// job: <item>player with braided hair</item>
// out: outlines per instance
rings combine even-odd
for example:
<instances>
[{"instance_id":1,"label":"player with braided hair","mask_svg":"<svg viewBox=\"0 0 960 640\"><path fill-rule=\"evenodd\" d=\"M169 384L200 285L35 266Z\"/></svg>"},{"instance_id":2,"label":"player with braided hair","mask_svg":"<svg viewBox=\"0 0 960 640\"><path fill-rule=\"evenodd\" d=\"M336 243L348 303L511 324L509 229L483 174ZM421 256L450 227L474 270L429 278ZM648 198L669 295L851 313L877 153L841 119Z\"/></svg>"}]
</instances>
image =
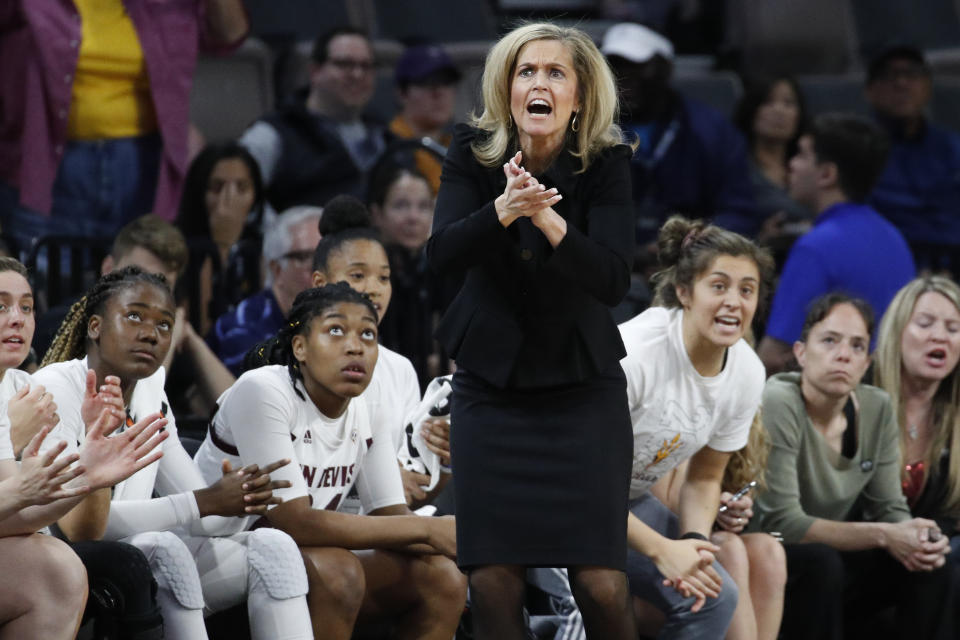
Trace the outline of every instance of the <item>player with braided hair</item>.
<instances>
[{"instance_id":1,"label":"player with braided hair","mask_svg":"<svg viewBox=\"0 0 960 640\"><path fill-rule=\"evenodd\" d=\"M56 399L61 420L53 432L71 444L85 441L84 416L93 408L117 402L128 423L142 415L157 412L165 414L170 436L163 447L164 457L108 491L93 493L57 522L70 539L103 538L128 542L144 552L159 587L157 597L164 616L165 638L194 640L207 638L203 615L225 609L247 599L252 638L256 640L312 638L306 602L306 576L293 540L276 530L241 532L243 520L234 516L261 513L280 500L271 491L288 485L268 475L289 460L234 470L227 464L222 465L222 475L208 486L176 436L176 424L163 391L165 372L161 364L170 346L175 319L174 300L164 278L132 266L105 275L72 309L57 335L44 363L52 361L34 375ZM96 379L105 381L101 391L96 390Z\"/></svg>"},{"instance_id":2,"label":"player with braided hair","mask_svg":"<svg viewBox=\"0 0 960 640\"><path fill-rule=\"evenodd\" d=\"M343 282L305 291L296 297L286 325L275 338L255 348L247 357L252 364L265 365L247 372L220 398L218 410L196 458L207 479L216 476L219 460L226 455L233 464L255 464L279 456L293 459L300 467L287 466L274 474L293 485L277 492L285 502L269 510L261 521L248 517L249 526L265 524L289 533L300 547L306 563L310 588L308 599L315 634L330 638L349 638L358 619L370 614L395 620L399 637L447 640L454 634L465 599L465 581L450 558L455 554L454 523L451 518L425 518L413 516L406 506L389 425L373 418L363 394L372 378L378 358L377 331L378 316L375 303ZM343 498L355 484L366 516L341 512Z\"/></svg>"},{"instance_id":3,"label":"player with braided hair","mask_svg":"<svg viewBox=\"0 0 960 640\"><path fill-rule=\"evenodd\" d=\"M56 520L78 503L87 489L109 486L138 469L116 447L124 438L108 439L94 435L87 441L81 465L94 466L96 459L88 455L97 448L111 447L99 455L100 460L126 470L97 482L89 472L71 483L70 479L84 471L83 466L66 467L77 454L54 459L65 445L47 437L49 448L45 454L39 454L40 445L58 420L55 404L43 386L35 383L27 372L16 369L28 355L35 328L32 292L25 267L14 258L0 257L0 418L0 574L16 577L16 589L5 589L0 596L0 625L4 637L74 638L86 600L88 614L96 619L96 637L114 638L120 636L134 640L159 638L162 634L162 624L153 594L155 586L142 554L132 546L117 542L92 542L72 545L73 551L55 537L33 533ZM141 449L143 467L161 454L144 455L167 435L162 434ZM130 444L136 435L136 428L125 433ZM105 423L89 425L101 434ZM158 421L151 429L156 432L164 424ZM23 461L18 467L15 455Z\"/></svg>"},{"instance_id":4,"label":"player with braided hair","mask_svg":"<svg viewBox=\"0 0 960 640\"><path fill-rule=\"evenodd\" d=\"M149 283L159 287L168 288L167 281L164 275L146 272L134 267L130 267L106 274L100 278L91 290L72 305L43 360L40 366L81 358L86 355L87 323L92 315L102 313L104 304L117 290L132 286L139 282Z\"/></svg>"}]
</instances>

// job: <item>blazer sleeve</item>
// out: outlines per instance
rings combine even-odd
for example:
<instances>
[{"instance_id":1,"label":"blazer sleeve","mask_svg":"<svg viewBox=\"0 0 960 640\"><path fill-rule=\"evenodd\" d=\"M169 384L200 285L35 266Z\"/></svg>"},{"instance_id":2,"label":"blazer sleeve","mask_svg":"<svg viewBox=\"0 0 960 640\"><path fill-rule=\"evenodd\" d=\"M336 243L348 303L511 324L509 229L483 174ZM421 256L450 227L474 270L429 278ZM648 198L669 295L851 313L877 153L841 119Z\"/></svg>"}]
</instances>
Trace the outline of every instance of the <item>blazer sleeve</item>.
<instances>
[{"instance_id":1,"label":"blazer sleeve","mask_svg":"<svg viewBox=\"0 0 960 640\"><path fill-rule=\"evenodd\" d=\"M587 200L586 229L582 230L568 223L566 234L545 265L557 270L565 277L605 305L614 306L621 302L630 287L630 276L635 240L628 147L622 145L609 150L590 167L587 178L590 188L586 189L583 197Z\"/></svg>"},{"instance_id":2,"label":"blazer sleeve","mask_svg":"<svg viewBox=\"0 0 960 640\"><path fill-rule=\"evenodd\" d=\"M440 189L438 193L432 232L426 246L426 253L429 265L437 272L463 271L482 262L490 256L493 248L512 242L510 236L499 220L490 193L484 193L483 180L484 168L475 160L469 146L469 137L459 131L448 151L443 167Z\"/></svg>"}]
</instances>

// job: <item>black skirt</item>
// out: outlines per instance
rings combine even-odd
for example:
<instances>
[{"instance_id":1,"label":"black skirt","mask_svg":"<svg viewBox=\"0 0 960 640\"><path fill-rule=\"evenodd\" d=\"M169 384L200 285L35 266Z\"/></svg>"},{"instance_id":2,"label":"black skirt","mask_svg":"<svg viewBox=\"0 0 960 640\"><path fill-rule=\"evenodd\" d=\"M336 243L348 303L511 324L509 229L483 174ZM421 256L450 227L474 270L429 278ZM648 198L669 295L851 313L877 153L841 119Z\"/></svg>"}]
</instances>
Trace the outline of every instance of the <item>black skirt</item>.
<instances>
[{"instance_id":1,"label":"black skirt","mask_svg":"<svg viewBox=\"0 0 960 640\"><path fill-rule=\"evenodd\" d=\"M626 527L633 442L624 375L618 362L613 370L583 383L530 390L500 390L462 369L454 375L451 422L452 463L454 467L458 564L463 568L494 563L530 566L602 566L623 570L626 557Z\"/></svg>"}]
</instances>

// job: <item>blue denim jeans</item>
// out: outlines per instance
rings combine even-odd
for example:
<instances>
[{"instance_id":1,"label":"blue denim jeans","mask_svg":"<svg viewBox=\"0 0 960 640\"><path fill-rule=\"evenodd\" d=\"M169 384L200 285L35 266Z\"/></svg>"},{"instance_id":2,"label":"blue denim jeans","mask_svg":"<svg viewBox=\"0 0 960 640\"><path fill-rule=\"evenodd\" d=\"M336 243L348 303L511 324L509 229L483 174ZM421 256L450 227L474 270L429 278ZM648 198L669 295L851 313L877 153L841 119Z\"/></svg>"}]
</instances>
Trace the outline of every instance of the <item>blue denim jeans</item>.
<instances>
[{"instance_id":1,"label":"blue denim jeans","mask_svg":"<svg viewBox=\"0 0 960 640\"><path fill-rule=\"evenodd\" d=\"M722 578L722 588L718 598L707 598L704 606L697 613L690 610L695 598L685 598L672 588L662 585L663 576L649 558L632 550L628 550L626 570L631 593L654 605L666 615L666 621L657 638L664 639L703 640L724 638L737 604L738 590L733 580L719 563L712 564ZM679 525L676 515L652 495L648 493L630 503L630 511L647 525L668 538L677 538Z\"/></svg>"},{"instance_id":2,"label":"blue denim jeans","mask_svg":"<svg viewBox=\"0 0 960 640\"><path fill-rule=\"evenodd\" d=\"M158 133L138 137L91 141L75 141L67 144L53 187L53 203L50 217L44 216L19 205L17 190L0 182L0 221L4 234L14 240L23 254L28 251L34 238L50 234L111 238L128 222L152 211L163 144Z\"/></svg>"}]
</instances>

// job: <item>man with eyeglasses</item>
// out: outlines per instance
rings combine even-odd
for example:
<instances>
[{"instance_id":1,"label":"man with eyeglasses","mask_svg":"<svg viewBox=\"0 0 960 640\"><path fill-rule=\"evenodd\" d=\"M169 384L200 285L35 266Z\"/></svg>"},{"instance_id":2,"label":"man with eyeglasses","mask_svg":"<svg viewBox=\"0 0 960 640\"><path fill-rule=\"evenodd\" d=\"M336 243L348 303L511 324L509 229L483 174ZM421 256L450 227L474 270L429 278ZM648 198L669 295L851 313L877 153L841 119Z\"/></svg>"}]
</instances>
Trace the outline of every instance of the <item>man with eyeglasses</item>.
<instances>
[{"instance_id":1,"label":"man with eyeglasses","mask_svg":"<svg viewBox=\"0 0 960 640\"><path fill-rule=\"evenodd\" d=\"M256 159L262 172L268 202L276 211L303 204L322 206L332 197L344 193L365 198L367 174L382 154L386 146L388 133L383 125L365 118L363 114L374 92L375 62L369 38L363 31L350 27L338 27L318 37L311 56L308 87L294 95L291 102L253 124L240 139Z\"/></svg>"},{"instance_id":2,"label":"man with eyeglasses","mask_svg":"<svg viewBox=\"0 0 960 640\"><path fill-rule=\"evenodd\" d=\"M872 194L871 204L899 228L910 244L918 269L952 270L955 277L960 276L960 207L960 134L935 126L925 115L931 99L933 86L931 71L919 49L907 45L887 49L874 58L868 69L866 96L879 123L887 129L891 142L888 162Z\"/></svg>"},{"instance_id":3,"label":"man with eyeglasses","mask_svg":"<svg viewBox=\"0 0 960 640\"><path fill-rule=\"evenodd\" d=\"M243 371L244 356L252 346L277 334L297 294L312 286L312 262L314 251L321 237L317 227L323 210L312 206L301 206L284 211L264 236L262 254L263 264L267 265L267 277L265 289L241 301L236 308L218 317L207 339L210 347L233 374L239 376Z\"/></svg>"}]
</instances>

